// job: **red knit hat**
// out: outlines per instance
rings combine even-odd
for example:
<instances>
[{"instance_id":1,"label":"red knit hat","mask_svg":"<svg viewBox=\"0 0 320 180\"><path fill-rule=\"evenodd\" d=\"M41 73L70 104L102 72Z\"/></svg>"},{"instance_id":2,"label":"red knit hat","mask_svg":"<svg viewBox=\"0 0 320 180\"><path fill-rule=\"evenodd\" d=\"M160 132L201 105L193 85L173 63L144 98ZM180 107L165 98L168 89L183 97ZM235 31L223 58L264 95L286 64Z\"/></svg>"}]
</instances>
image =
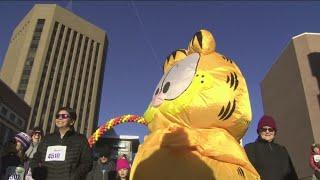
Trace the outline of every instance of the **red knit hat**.
<instances>
[{"instance_id":1,"label":"red knit hat","mask_svg":"<svg viewBox=\"0 0 320 180\"><path fill-rule=\"evenodd\" d=\"M276 131L277 131L275 120L270 116L264 115L260 120L258 124L257 132L259 135L259 130L263 128L264 126L268 126L272 128Z\"/></svg>"},{"instance_id":2,"label":"red knit hat","mask_svg":"<svg viewBox=\"0 0 320 180\"><path fill-rule=\"evenodd\" d=\"M129 170L130 169L130 165L127 159L125 158L121 158L117 160L116 165L116 169L117 171L121 169L128 169Z\"/></svg>"}]
</instances>

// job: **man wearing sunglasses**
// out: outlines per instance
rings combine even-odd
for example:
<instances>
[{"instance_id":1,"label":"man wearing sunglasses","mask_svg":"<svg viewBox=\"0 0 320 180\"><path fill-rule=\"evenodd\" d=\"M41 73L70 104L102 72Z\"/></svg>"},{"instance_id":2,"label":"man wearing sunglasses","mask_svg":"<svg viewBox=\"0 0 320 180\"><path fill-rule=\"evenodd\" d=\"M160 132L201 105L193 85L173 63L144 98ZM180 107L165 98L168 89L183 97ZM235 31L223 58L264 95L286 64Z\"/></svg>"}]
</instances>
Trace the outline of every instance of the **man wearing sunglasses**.
<instances>
[{"instance_id":1,"label":"man wearing sunglasses","mask_svg":"<svg viewBox=\"0 0 320 180\"><path fill-rule=\"evenodd\" d=\"M55 179L64 180L78 180L85 179L87 174L92 168L92 153L87 140L85 136L76 132L73 127L74 123L76 120L76 113L73 109L65 107L61 107L58 111L56 115L55 123L56 127L56 132L45 136L42 141L39 145L38 149L30 163L31 167L33 168L32 172L32 176L37 180L38 179L45 180L43 179L51 180Z\"/></svg>"},{"instance_id":2,"label":"man wearing sunglasses","mask_svg":"<svg viewBox=\"0 0 320 180\"><path fill-rule=\"evenodd\" d=\"M275 137L277 131L276 124L273 118L265 115L260 120L258 124L257 132L259 135L256 141L252 143L250 143L245 146L245 150L250 161L256 169L260 175L262 180L298 180L298 178L292 163L289 155L285 147L278 144L274 142Z\"/></svg>"}]
</instances>

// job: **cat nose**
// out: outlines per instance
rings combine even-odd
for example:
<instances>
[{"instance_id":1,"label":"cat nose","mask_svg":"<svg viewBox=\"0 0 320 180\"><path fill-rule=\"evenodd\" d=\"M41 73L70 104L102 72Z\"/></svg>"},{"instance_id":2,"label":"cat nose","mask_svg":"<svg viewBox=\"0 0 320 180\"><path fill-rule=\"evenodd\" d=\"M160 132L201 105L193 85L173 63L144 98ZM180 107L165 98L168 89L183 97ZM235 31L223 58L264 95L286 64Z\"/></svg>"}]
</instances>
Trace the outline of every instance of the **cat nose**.
<instances>
[{"instance_id":1,"label":"cat nose","mask_svg":"<svg viewBox=\"0 0 320 180\"><path fill-rule=\"evenodd\" d=\"M161 93L157 95L154 95L152 99L151 106L156 107L158 107L164 102L165 96L163 93Z\"/></svg>"}]
</instances>

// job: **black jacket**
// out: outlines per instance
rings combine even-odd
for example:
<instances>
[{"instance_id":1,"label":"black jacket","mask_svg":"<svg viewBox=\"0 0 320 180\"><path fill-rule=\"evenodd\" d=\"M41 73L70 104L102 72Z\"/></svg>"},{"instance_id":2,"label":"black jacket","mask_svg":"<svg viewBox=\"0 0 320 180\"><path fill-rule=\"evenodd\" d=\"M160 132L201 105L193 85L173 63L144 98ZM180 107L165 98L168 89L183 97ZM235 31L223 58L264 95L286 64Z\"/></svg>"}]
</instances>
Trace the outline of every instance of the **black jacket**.
<instances>
[{"instance_id":1,"label":"black jacket","mask_svg":"<svg viewBox=\"0 0 320 180\"><path fill-rule=\"evenodd\" d=\"M262 180L298 180L298 178L294 168L290 157L285 147L282 146L273 142L268 142L264 140L259 137L254 143L250 143L245 146L245 150L250 161L260 175Z\"/></svg>"},{"instance_id":2,"label":"black jacket","mask_svg":"<svg viewBox=\"0 0 320 180\"><path fill-rule=\"evenodd\" d=\"M116 170L115 163L111 160L108 161L105 165L101 164L99 160L98 161L97 163L96 160L93 164L93 166L92 171L88 174L87 179L88 180L115 180L116 174Z\"/></svg>"},{"instance_id":3,"label":"black jacket","mask_svg":"<svg viewBox=\"0 0 320 180\"><path fill-rule=\"evenodd\" d=\"M34 156L30 163L32 170L33 177L38 179L42 179L55 180L53 179L62 180L78 180L85 179L86 175L92 168L92 163L93 161L92 156L92 152L85 136L81 134L75 132L73 128L66 133L62 139L61 139L59 131L44 137L42 141L39 145L37 151ZM45 161L46 157L47 147L55 145L59 145L66 146L66 155L64 161Z\"/></svg>"},{"instance_id":4,"label":"black jacket","mask_svg":"<svg viewBox=\"0 0 320 180\"><path fill-rule=\"evenodd\" d=\"M11 166L14 167L22 166L23 168L23 162L21 162L20 158L14 153L11 152L6 155L2 157L1 156L0 164L1 162L0 166L1 168L0 179L5 177L5 175L13 175L11 174L5 174L8 173L7 168Z\"/></svg>"}]
</instances>

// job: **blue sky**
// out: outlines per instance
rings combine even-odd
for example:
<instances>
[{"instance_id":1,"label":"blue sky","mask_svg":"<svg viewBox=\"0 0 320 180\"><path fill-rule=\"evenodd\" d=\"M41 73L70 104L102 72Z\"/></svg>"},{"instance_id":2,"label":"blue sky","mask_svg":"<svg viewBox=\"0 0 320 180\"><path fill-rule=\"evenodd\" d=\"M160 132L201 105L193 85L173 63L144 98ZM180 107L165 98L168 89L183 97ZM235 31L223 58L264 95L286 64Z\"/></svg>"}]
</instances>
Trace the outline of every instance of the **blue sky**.
<instances>
[{"instance_id":1,"label":"blue sky","mask_svg":"<svg viewBox=\"0 0 320 180\"><path fill-rule=\"evenodd\" d=\"M217 51L233 59L238 65L246 78L249 90L253 116L252 122L244 140L244 144L255 140L257 123L263 112L260 90L260 83L272 65L293 36L306 32L320 32L320 2L310 1L255 2L251 1L232 2L228 1L176 1L172 2L166 1L84 1L73 1L72 5L66 1L4 1L0 2L0 65L1 65L6 52L11 34L15 27L35 3L56 3L63 7L71 8L74 13L105 30L109 39L100 110L99 126L109 119L124 114L133 114L142 115L151 99L153 91L162 75L161 66L166 57L174 50L180 48L185 48L195 32L202 28L208 29L214 34L217 44ZM115 127L117 133L144 136L147 132L147 128L140 125L126 124Z\"/></svg>"}]
</instances>

